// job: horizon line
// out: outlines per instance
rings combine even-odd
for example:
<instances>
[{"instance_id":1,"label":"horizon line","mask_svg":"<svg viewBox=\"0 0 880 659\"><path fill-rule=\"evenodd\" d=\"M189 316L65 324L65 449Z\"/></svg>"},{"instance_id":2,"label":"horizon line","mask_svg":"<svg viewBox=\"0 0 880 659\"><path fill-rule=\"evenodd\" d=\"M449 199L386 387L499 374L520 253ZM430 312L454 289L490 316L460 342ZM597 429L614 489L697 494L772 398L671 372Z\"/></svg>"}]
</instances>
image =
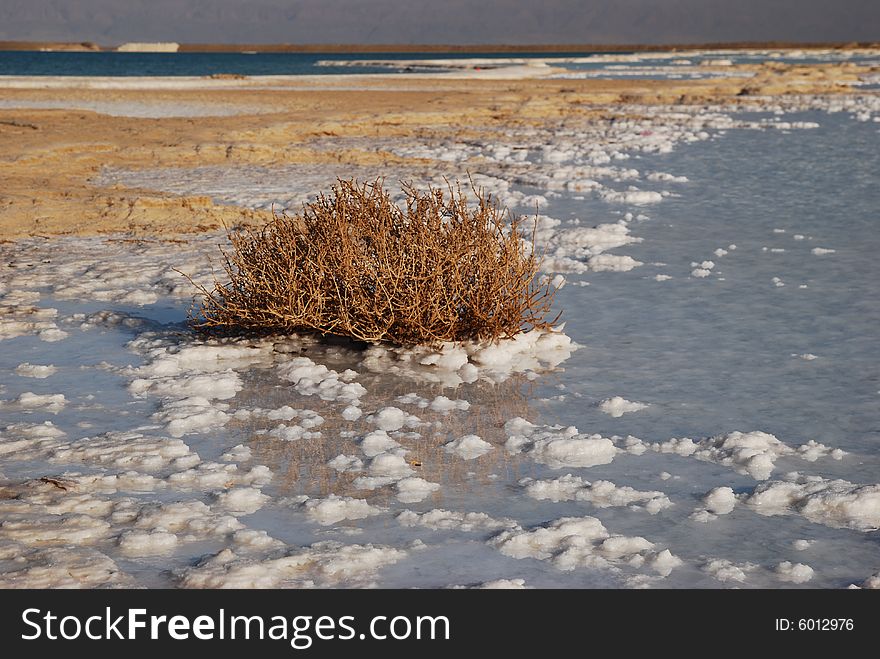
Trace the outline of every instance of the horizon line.
<instances>
[{"instance_id":1,"label":"horizon line","mask_svg":"<svg viewBox=\"0 0 880 659\"><path fill-rule=\"evenodd\" d=\"M221 43L138 41L129 41L116 44L101 44L91 41L21 40L0 40L0 50L25 51L65 50L83 52L116 52L116 48L126 43L174 43L179 45L177 52L238 52L242 51L259 52L361 52L365 53L430 52L464 52L487 53L522 52L620 52L643 51L707 50L788 49L851 49L880 48L880 41L835 41L829 42L761 41L662 43L656 44L634 43L590 44L555 43L543 44L454 44L442 43L420 44L314 43L310 44L288 43Z\"/></svg>"}]
</instances>

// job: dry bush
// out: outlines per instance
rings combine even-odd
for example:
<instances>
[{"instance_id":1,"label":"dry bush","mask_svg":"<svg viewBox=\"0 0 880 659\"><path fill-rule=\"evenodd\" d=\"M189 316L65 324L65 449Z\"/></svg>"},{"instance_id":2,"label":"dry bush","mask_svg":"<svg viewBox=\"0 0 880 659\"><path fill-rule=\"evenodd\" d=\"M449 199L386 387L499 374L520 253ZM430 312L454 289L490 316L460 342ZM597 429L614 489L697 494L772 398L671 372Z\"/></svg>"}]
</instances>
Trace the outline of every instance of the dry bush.
<instances>
[{"instance_id":1,"label":"dry bush","mask_svg":"<svg viewBox=\"0 0 880 659\"><path fill-rule=\"evenodd\" d=\"M346 336L369 342L388 341L399 345L436 344L440 342L509 337L527 329L551 327L557 320L545 321L556 288L537 280L539 261L522 232L522 220L501 209L491 196L475 189L476 203L473 208L459 186L421 191L404 184L405 209L396 205L380 179L372 183L339 180L329 195L321 195L297 216L278 215L264 227L229 233L232 249L224 252L227 284L215 280L214 290L200 289L204 296L201 306L191 314L191 323L201 330L227 332L286 332L307 331Z\"/></svg>"}]
</instances>

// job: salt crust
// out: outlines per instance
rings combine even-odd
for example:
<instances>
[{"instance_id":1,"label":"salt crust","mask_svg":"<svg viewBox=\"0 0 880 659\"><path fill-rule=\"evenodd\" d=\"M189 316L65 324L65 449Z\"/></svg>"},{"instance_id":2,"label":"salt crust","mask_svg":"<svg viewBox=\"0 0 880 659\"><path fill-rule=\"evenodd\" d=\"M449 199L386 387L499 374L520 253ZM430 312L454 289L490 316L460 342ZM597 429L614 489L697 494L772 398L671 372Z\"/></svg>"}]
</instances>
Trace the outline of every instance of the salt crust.
<instances>
[{"instance_id":1,"label":"salt crust","mask_svg":"<svg viewBox=\"0 0 880 659\"><path fill-rule=\"evenodd\" d=\"M607 480L586 481L579 477L568 474L557 479L547 480L522 479L519 483L525 489L525 493L532 498L556 502L565 501L587 501L598 508L615 507L629 507L635 509L643 509L653 515L671 506L673 502L661 491L640 491L627 486L619 486Z\"/></svg>"},{"instance_id":2,"label":"salt crust","mask_svg":"<svg viewBox=\"0 0 880 659\"><path fill-rule=\"evenodd\" d=\"M624 567L635 568L647 567L664 577L683 562L667 549L660 549L653 543L642 537L633 537L611 534L598 519L591 517L566 517L529 530L518 529L503 531L488 542L504 554L516 558L534 558L548 561L560 570L571 570L581 567L601 568L617 571Z\"/></svg>"}]
</instances>

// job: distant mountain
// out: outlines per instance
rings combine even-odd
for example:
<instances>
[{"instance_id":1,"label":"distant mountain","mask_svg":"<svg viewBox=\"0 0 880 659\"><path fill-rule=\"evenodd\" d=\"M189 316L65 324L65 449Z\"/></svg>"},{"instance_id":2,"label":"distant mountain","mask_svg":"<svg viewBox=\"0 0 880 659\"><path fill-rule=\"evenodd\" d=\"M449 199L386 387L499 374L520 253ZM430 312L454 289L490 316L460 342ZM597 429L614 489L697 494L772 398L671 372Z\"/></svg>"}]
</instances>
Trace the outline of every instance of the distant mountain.
<instances>
[{"instance_id":1,"label":"distant mountain","mask_svg":"<svg viewBox=\"0 0 880 659\"><path fill-rule=\"evenodd\" d=\"M0 40L94 41L107 45L130 41L165 41L217 43L440 43L456 44L491 43L674 43L754 41L880 41L880 0L387 0L0 0Z\"/></svg>"}]
</instances>

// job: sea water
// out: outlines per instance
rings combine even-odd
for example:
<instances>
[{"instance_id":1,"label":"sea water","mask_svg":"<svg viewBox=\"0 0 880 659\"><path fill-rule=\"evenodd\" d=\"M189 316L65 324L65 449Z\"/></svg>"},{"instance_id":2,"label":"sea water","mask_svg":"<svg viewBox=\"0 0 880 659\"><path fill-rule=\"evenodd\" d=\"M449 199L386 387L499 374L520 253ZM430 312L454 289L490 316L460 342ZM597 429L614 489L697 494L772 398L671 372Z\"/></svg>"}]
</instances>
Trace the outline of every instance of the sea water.
<instances>
[{"instance_id":1,"label":"sea water","mask_svg":"<svg viewBox=\"0 0 880 659\"><path fill-rule=\"evenodd\" d=\"M806 64L847 61L857 63L876 61L876 54L854 51L706 51L674 53L533 52L489 53L472 52L462 53L358 53L198 52L164 53L0 51L0 76L81 76L94 77L117 76L207 76L221 74L264 76L326 75L359 73L444 72L464 67L496 68L510 65L512 61L544 62L570 70L576 76L609 78L628 77L715 77L727 73L723 70L734 64L758 64L768 61L790 64Z\"/></svg>"}]
</instances>

